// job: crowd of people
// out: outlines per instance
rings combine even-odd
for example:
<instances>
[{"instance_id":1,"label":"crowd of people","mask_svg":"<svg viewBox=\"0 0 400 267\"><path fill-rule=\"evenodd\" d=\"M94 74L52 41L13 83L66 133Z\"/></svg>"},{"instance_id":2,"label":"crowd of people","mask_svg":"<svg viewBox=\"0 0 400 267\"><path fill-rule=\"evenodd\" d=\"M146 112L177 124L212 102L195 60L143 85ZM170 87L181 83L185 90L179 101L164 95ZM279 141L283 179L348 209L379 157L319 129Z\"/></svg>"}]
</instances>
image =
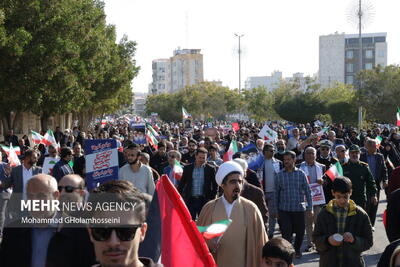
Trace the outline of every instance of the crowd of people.
<instances>
[{"instance_id":1,"label":"crowd of people","mask_svg":"<svg viewBox=\"0 0 400 267\"><path fill-rule=\"evenodd\" d=\"M54 131L55 143L47 146L43 144L35 145L26 134L20 139L10 130L4 140L4 145L19 147L21 165L11 168L4 149L0 166L0 266L162 266L157 260L140 256L140 242L146 239L148 207L161 175L166 174L182 197L193 220L200 226L206 226L220 220L232 220L223 237L206 240L207 245L217 265L222 267L293 266L293 258L301 258L304 251L318 253L320 266L365 266L362 254L372 246L378 208L382 194L386 194L385 233L391 244L384 250L378 266L400 266L400 133L398 128L382 125L363 130L336 124L325 126L320 122L293 124L279 121L266 123L276 134L272 140L258 136L264 124L238 122L238 128L224 122L197 122L187 125L180 123L152 123L152 131L156 132L158 140L156 146L145 142L145 132L131 127L127 122L122 121L95 127L85 132L76 127L62 131L58 126ZM63 202L105 201L95 197L103 192L116 194L115 202L127 201L136 204L134 211L121 214L125 228L113 227L104 228L81 225L77 227L50 225L39 227L13 227L21 199L57 199ZM118 145L119 180L109 181L90 192L86 189L85 176L86 171L84 150L85 140L114 138ZM314 203L311 184L321 185L324 203ZM334 167L343 171L333 179L326 173ZM48 212L34 215L49 218L67 215ZM176 162L184 168L181 177L174 176ZM55 162L51 169L43 168L50 159ZM228 155L233 142L237 148L232 155ZM111 214L100 213L91 215L100 218ZM255 165L253 159L261 157L262 161Z\"/></svg>"}]
</instances>

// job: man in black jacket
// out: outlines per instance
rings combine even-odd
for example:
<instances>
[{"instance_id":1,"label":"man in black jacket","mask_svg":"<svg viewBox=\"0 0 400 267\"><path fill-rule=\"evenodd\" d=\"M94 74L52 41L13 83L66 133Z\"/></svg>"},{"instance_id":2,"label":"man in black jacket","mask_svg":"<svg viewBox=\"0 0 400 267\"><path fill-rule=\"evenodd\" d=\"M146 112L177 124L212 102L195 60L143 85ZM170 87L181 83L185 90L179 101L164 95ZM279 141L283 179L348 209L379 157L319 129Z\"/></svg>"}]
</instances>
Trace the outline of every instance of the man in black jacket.
<instances>
[{"instance_id":1,"label":"man in black jacket","mask_svg":"<svg viewBox=\"0 0 400 267\"><path fill-rule=\"evenodd\" d=\"M400 189L398 189L394 191L388 196L387 203L387 212L386 223L387 221L386 230L387 236L390 242L392 242L398 239L400 239Z\"/></svg>"},{"instance_id":2,"label":"man in black jacket","mask_svg":"<svg viewBox=\"0 0 400 267\"><path fill-rule=\"evenodd\" d=\"M182 178L177 189L182 196L189 210L194 221L199 214L202 208L207 202L211 200L216 198L218 187L215 181L215 177L216 169L211 165L206 163L207 155L208 151L204 148L198 148L195 153L195 162L191 164L184 167Z\"/></svg>"},{"instance_id":3,"label":"man in black jacket","mask_svg":"<svg viewBox=\"0 0 400 267\"><path fill-rule=\"evenodd\" d=\"M47 250L50 240L53 236L56 230L56 223L50 221L57 219L56 210L50 209L47 211L43 210L39 211L31 212L31 216L28 219L41 221L43 219L44 223L33 223L24 222L20 219L7 226L4 230L3 240L1 244L0 253L0 265L3 267L26 266L45 266ZM59 199L59 192L57 189L57 182L52 176L45 174L38 174L29 179L26 187L28 200L43 200L52 201Z\"/></svg>"},{"instance_id":4,"label":"man in black jacket","mask_svg":"<svg viewBox=\"0 0 400 267\"><path fill-rule=\"evenodd\" d=\"M188 143L188 152L182 156L182 162L185 164L190 164L194 163L195 159L195 154L197 147L197 141L193 139L190 139Z\"/></svg>"},{"instance_id":5,"label":"man in black jacket","mask_svg":"<svg viewBox=\"0 0 400 267\"><path fill-rule=\"evenodd\" d=\"M91 266L96 263L94 249L89 237L86 225L78 224L66 223L66 217L74 217L79 218L84 215L82 211L71 210L63 210L64 224L60 224L56 232L49 242L49 246L47 252L47 256L46 267L82 267ZM60 202L63 203L69 204L69 206L76 205L83 203L85 195L84 186L84 180L79 175L71 174L63 177L59 182Z\"/></svg>"},{"instance_id":6,"label":"man in black jacket","mask_svg":"<svg viewBox=\"0 0 400 267\"><path fill-rule=\"evenodd\" d=\"M162 173L165 166L167 164L168 158L166 151L166 147L165 143L161 142L158 145L158 151L151 157L150 162L150 166L155 169L158 173Z\"/></svg>"},{"instance_id":7,"label":"man in black jacket","mask_svg":"<svg viewBox=\"0 0 400 267\"><path fill-rule=\"evenodd\" d=\"M387 170L384 158L382 154L377 152L376 143L374 139L367 138L365 145L366 147L366 153L361 153L360 157L360 161L368 163L369 168L374 178L377 189L377 194L376 192L378 202L375 206L371 201L367 201L366 210L370 218L372 226L374 226L376 218L376 215L380 197L381 183L383 183L383 188L386 188L388 185L388 179Z\"/></svg>"}]
</instances>

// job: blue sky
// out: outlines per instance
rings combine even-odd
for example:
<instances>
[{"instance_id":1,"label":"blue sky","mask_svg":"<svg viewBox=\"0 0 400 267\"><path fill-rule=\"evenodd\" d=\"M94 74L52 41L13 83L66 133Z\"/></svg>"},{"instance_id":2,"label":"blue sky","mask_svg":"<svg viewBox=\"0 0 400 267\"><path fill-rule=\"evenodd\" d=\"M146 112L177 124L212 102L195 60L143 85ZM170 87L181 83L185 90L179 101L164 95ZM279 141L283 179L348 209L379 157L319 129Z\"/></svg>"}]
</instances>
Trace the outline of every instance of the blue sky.
<instances>
[{"instance_id":1,"label":"blue sky","mask_svg":"<svg viewBox=\"0 0 400 267\"><path fill-rule=\"evenodd\" d=\"M310 75L318 72L318 37L336 32L357 33L357 27L348 20L349 9L359 1L337 0L281 0L277 1L265 0L204 0L200 1L188 0L105 0L105 10L108 23L117 25L118 39L124 34L138 43L136 59L142 70L133 82L134 92L147 92L151 77L151 63L154 58L169 58L177 47L201 49L204 57L204 79L209 80L220 80L225 85L234 88L238 86L238 58L235 52L237 48L237 38L234 33L244 34L242 41L243 48L242 65L242 88L247 77L268 75L275 70L283 71L283 76L290 76L297 71ZM374 16L362 31L369 32L387 32L388 52L388 64L400 64L400 17L397 13L400 9L400 0L369 0L368 5L373 6L372 12Z\"/></svg>"}]
</instances>

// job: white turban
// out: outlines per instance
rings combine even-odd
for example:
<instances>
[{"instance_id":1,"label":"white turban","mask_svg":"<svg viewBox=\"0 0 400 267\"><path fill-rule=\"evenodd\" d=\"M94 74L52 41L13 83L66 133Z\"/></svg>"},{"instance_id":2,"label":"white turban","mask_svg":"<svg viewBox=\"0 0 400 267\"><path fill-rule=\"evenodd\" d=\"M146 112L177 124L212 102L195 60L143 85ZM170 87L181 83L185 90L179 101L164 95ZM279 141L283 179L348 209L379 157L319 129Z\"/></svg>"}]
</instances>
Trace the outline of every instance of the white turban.
<instances>
[{"instance_id":1,"label":"white turban","mask_svg":"<svg viewBox=\"0 0 400 267\"><path fill-rule=\"evenodd\" d=\"M228 162L224 162L219 168L217 172L215 178L216 178L216 182L220 187L222 183L224 178L229 174L234 172L239 173L243 176L244 174L243 168L237 163L233 161L226 161Z\"/></svg>"},{"instance_id":2,"label":"white turban","mask_svg":"<svg viewBox=\"0 0 400 267\"><path fill-rule=\"evenodd\" d=\"M248 167L248 162L247 164L246 160L240 158L236 158L232 160L234 161L240 165L243 169L245 171L247 171Z\"/></svg>"}]
</instances>

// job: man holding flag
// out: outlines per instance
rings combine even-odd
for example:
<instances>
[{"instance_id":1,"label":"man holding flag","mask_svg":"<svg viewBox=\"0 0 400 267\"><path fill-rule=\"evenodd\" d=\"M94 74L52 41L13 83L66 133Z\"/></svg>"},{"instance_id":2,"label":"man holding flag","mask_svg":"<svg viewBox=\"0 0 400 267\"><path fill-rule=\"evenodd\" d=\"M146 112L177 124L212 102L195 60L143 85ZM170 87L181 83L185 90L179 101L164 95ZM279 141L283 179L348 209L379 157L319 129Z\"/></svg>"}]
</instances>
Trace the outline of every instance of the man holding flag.
<instances>
[{"instance_id":1,"label":"man holding flag","mask_svg":"<svg viewBox=\"0 0 400 267\"><path fill-rule=\"evenodd\" d=\"M183 173L183 169L180 163L181 157L181 153L175 150L171 150L167 152L168 158L168 166L164 167L163 170L163 174L167 174L172 183L176 186L178 186L178 185Z\"/></svg>"},{"instance_id":2,"label":"man holding flag","mask_svg":"<svg viewBox=\"0 0 400 267\"><path fill-rule=\"evenodd\" d=\"M198 220L197 224L201 226L207 226L217 222L232 220L232 221L223 235L207 240L208 245L218 266L241 267L255 267L260 266L262 248L268 239L264 227L262 217L256 205L252 202L240 196L243 186L243 179L244 175L243 168L237 163L233 161L229 161L224 163L220 166L216 175L216 182L223 190L223 195L220 197L207 203L202 210ZM212 237L212 233L207 233Z\"/></svg>"}]
</instances>

